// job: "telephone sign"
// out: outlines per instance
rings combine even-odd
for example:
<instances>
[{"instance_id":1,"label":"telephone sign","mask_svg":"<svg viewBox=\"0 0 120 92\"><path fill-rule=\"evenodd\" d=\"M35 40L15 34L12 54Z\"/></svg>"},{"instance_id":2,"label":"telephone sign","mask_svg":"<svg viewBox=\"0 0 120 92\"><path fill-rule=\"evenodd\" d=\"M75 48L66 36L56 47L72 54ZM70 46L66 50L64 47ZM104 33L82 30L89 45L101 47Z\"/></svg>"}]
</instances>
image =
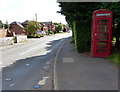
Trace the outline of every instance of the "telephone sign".
<instances>
[{"instance_id":1,"label":"telephone sign","mask_svg":"<svg viewBox=\"0 0 120 92\"><path fill-rule=\"evenodd\" d=\"M110 13L106 13L104 14L96 14L96 16L110 16Z\"/></svg>"}]
</instances>

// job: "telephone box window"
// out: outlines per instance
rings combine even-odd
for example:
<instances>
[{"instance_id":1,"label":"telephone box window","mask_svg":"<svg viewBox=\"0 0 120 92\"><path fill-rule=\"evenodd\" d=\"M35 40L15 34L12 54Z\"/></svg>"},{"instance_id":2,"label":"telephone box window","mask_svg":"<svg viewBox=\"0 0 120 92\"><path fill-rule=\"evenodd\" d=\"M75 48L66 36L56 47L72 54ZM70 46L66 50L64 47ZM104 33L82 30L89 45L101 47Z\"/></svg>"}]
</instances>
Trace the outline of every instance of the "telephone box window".
<instances>
[{"instance_id":1,"label":"telephone box window","mask_svg":"<svg viewBox=\"0 0 120 92\"><path fill-rule=\"evenodd\" d=\"M108 20L99 20L99 23L107 23Z\"/></svg>"}]
</instances>

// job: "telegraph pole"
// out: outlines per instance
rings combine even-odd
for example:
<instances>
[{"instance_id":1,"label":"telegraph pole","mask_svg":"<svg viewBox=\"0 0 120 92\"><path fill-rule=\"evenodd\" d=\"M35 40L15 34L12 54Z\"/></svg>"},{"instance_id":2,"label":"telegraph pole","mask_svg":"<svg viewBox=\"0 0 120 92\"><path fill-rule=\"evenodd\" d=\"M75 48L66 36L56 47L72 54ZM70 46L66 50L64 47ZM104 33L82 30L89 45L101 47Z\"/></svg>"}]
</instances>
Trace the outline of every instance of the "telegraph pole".
<instances>
[{"instance_id":1,"label":"telegraph pole","mask_svg":"<svg viewBox=\"0 0 120 92\"><path fill-rule=\"evenodd\" d=\"M37 22L37 12L35 15L35 19Z\"/></svg>"}]
</instances>

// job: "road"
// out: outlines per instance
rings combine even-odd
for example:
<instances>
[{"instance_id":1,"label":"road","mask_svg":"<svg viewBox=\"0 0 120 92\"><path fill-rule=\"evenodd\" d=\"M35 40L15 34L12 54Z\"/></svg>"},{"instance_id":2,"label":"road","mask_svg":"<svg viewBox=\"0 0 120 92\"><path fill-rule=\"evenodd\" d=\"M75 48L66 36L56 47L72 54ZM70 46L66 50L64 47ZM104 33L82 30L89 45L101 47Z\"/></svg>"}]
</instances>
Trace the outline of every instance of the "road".
<instances>
[{"instance_id":1,"label":"road","mask_svg":"<svg viewBox=\"0 0 120 92\"><path fill-rule=\"evenodd\" d=\"M66 39L71 36L71 33L66 33L64 34L58 34L37 39L31 39L23 44L19 45L16 45L10 48L6 49L0 50L0 53L2 53L2 89L5 90L36 90L34 87L40 83L40 81L46 78L45 84L39 88L37 89L40 90L52 90L53 88L52 82L53 80L52 75L53 77L53 65L54 59L58 50L62 44L65 40Z\"/></svg>"}]
</instances>

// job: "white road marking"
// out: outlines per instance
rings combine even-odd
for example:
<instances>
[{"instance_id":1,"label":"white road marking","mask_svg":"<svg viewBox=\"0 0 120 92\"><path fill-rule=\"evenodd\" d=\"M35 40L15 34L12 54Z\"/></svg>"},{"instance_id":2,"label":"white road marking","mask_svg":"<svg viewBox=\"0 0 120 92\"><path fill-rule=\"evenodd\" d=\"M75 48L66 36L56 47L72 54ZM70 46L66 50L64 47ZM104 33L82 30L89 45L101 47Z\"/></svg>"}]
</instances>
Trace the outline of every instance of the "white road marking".
<instances>
[{"instance_id":1,"label":"white road marking","mask_svg":"<svg viewBox=\"0 0 120 92\"><path fill-rule=\"evenodd\" d=\"M13 83L8 86L13 87L16 85Z\"/></svg>"},{"instance_id":2,"label":"white road marking","mask_svg":"<svg viewBox=\"0 0 120 92\"><path fill-rule=\"evenodd\" d=\"M11 78L7 78L4 80L8 81L11 81Z\"/></svg>"},{"instance_id":3,"label":"white road marking","mask_svg":"<svg viewBox=\"0 0 120 92\"><path fill-rule=\"evenodd\" d=\"M29 66L31 64L26 64L24 65Z\"/></svg>"},{"instance_id":4,"label":"white road marking","mask_svg":"<svg viewBox=\"0 0 120 92\"><path fill-rule=\"evenodd\" d=\"M38 47L34 48L33 48L25 52L20 54L21 55L23 55L30 52L31 51L37 49Z\"/></svg>"},{"instance_id":5,"label":"white road marking","mask_svg":"<svg viewBox=\"0 0 120 92\"><path fill-rule=\"evenodd\" d=\"M38 82L38 86L39 84L40 86L44 85L49 77L43 77L43 79Z\"/></svg>"}]
</instances>

